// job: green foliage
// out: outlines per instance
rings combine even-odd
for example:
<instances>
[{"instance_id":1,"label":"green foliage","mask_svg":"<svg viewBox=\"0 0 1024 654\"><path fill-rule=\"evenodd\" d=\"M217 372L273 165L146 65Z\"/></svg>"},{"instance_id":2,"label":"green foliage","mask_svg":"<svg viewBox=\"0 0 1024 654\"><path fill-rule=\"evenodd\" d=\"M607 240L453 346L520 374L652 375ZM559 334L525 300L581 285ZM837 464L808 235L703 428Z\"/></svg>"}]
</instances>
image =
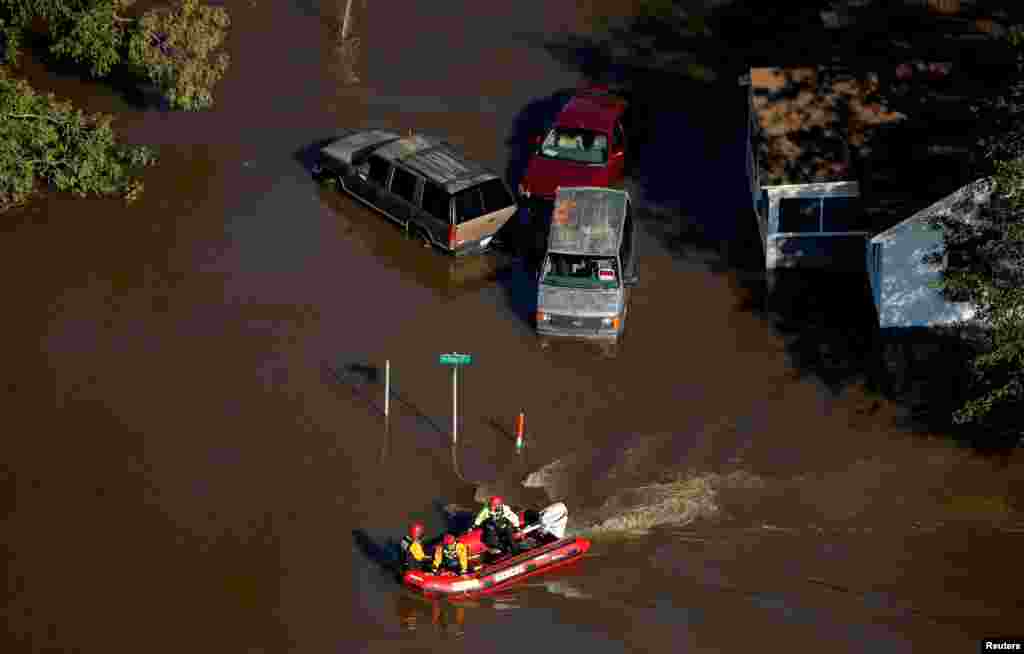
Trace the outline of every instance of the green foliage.
<instances>
[{"instance_id":1,"label":"green foliage","mask_svg":"<svg viewBox=\"0 0 1024 654\"><path fill-rule=\"evenodd\" d=\"M132 35L129 46L129 55L132 62L145 68L149 77L161 90L173 107L191 110L206 109L213 104L212 89L228 68L229 60L228 54L216 52L224 42L229 22L228 13L222 8L202 6L197 0L181 0L173 8L148 11L139 21L139 29Z\"/></svg>"},{"instance_id":2,"label":"green foliage","mask_svg":"<svg viewBox=\"0 0 1024 654\"><path fill-rule=\"evenodd\" d=\"M112 117L98 114L89 115L77 110L69 103L56 100L52 94L42 95L35 92L25 81L13 79L0 68L0 212L25 201L40 182L47 182L60 191L69 191L80 196L124 193L129 202L138 195L142 186L130 176L132 169L152 163L155 159L152 150L139 146L127 146L116 142L111 126Z\"/></svg>"},{"instance_id":3,"label":"green foliage","mask_svg":"<svg viewBox=\"0 0 1024 654\"><path fill-rule=\"evenodd\" d=\"M92 75L96 77L106 76L121 59L120 51L126 32L132 21L117 14L133 0L0 0L0 18L9 28L6 33L8 41L3 58L10 64L17 60L21 40L19 32L29 29L34 21L39 21L45 28L51 51L54 55L88 66Z\"/></svg>"},{"instance_id":4,"label":"green foliage","mask_svg":"<svg viewBox=\"0 0 1024 654\"><path fill-rule=\"evenodd\" d=\"M85 2L82 8L61 22L59 31L51 29L51 36L54 40L50 50L57 56L89 65L91 74L95 77L106 76L121 59L120 50L125 34L124 22L120 21L116 13L120 6L119 2L107 0Z\"/></svg>"},{"instance_id":5,"label":"green foliage","mask_svg":"<svg viewBox=\"0 0 1024 654\"><path fill-rule=\"evenodd\" d=\"M1012 25L1007 32L1007 40L1012 47L1020 47L1024 42L1024 25Z\"/></svg>"},{"instance_id":6,"label":"green foliage","mask_svg":"<svg viewBox=\"0 0 1024 654\"><path fill-rule=\"evenodd\" d=\"M51 54L86 66L94 77L105 77L118 65L131 64L140 67L146 77L155 83L172 107L193 110L207 108L213 105L212 89L229 67L228 55L218 51L223 44L229 24L228 14L224 8L205 6L198 0L178 0L174 5L148 11L138 19L121 15L135 0L0 0L0 38L4 42L0 62L16 63L24 33L35 24L44 26Z\"/></svg>"},{"instance_id":7,"label":"green foliage","mask_svg":"<svg viewBox=\"0 0 1024 654\"><path fill-rule=\"evenodd\" d=\"M985 427L1019 439L1024 433L1020 417L1024 414L1024 127L1021 114L1024 85L1019 66L1016 77L1007 80L1000 94L981 104L979 113L989 135L979 139L979 147L990 166L994 201L981 212L982 221L973 224L951 218L936 221L943 230L947 248L965 243L974 245L975 263L969 267L944 271L940 286L948 293L971 302L977 307L976 320L988 327L981 336L978 354L972 362L975 384L974 392L953 414L954 422ZM1020 52L1024 43L1020 26L1014 26L1006 37L1010 46Z\"/></svg>"},{"instance_id":8,"label":"green foliage","mask_svg":"<svg viewBox=\"0 0 1024 654\"><path fill-rule=\"evenodd\" d=\"M978 355L973 359L974 393L952 415L956 423L996 427L1000 424L1016 436L1024 435L1018 418L1024 405L1024 160L995 161L993 179L994 204L983 211L979 222L970 223L954 217L939 217L935 222L943 229L946 248L964 244L973 244L975 259L971 266L945 269L939 287L953 297L971 302L976 308L975 320L987 328L980 334Z\"/></svg>"}]
</instances>

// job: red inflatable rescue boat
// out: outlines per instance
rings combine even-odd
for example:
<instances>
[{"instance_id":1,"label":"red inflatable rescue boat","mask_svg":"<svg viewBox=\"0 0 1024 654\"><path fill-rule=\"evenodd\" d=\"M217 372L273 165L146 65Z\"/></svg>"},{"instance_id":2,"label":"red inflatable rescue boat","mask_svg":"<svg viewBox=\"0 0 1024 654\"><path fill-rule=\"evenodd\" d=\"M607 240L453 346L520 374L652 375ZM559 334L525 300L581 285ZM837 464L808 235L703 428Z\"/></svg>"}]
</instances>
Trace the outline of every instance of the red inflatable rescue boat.
<instances>
[{"instance_id":1,"label":"red inflatable rescue boat","mask_svg":"<svg viewBox=\"0 0 1024 654\"><path fill-rule=\"evenodd\" d=\"M521 549L518 553L495 556L481 540L482 529L473 529L457 539L468 547L470 573L465 575L450 573L433 574L429 572L411 570L404 573L403 582L406 586L428 597L476 597L502 590L526 578L545 573L578 560L589 550L591 543L586 538L564 536L568 515L564 504L556 503L539 512L527 511L521 514L523 526L516 536ZM433 553L433 542L428 544L427 553Z\"/></svg>"}]
</instances>

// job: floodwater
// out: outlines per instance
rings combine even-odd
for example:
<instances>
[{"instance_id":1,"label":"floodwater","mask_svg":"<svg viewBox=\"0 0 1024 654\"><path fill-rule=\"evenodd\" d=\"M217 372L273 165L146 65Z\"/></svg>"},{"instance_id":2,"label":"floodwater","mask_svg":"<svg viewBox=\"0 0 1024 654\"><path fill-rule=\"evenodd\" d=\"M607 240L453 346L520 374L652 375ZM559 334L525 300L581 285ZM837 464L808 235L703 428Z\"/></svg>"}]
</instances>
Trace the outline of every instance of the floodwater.
<instances>
[{"instance_id":1,"label":"floodwater","mask_svg":"<svg viewBox=\"0 0 1024 654\"><path fill-rule=\"evenodd\" d=\"M1021 624L1021 459L988 461L897 429L898 409L851 386L839 395L793 366L779 330L751 307L760 279L651 219L643 223L641 275L624 349L612 360L576 344L540 351L529 322L532 274L515 257L453 266L364 208L312 183L301 153L342 126L371 124L443 132L477 158L514 173L515 153L505 140L555 104L549 97L580 80L540 48L546 34L576 28L573 3L529 0L500 9L481 2L358 8L359 85L344 85L326 47L333 7L232 2L232 66L212 112L190 115L133 109L113 95L89 95L91 87L32 68L33 79L93 110L116 111L124 138L161 147L138 204L50 197L4 219L0 251L5 324L4 488L8 591L6 652L400 652L458 646L498 652L571 646L592 651L734 651L768 643L799 651L863 652L970 651L983 636L1012 633ZM567 501L571 525L594 534L593 554L573 569L464 607L423 601L400 590L378 561L412 518L442 529L441 505L469 505L495 489L517 502ZM648 115L648 135L633 189L642 202L695 215L708 241L729 239L742 205L742 168L734 166L741 130L728 127L728 92L682 98ZM475 355L460 377L459 448L450 451L451 386L437 354L454 350ZM517 459L510 434L518 411L527 413L527 451ZM384 430L382 374L391 361L391 424Z\"/></svg>"}]
</instances>

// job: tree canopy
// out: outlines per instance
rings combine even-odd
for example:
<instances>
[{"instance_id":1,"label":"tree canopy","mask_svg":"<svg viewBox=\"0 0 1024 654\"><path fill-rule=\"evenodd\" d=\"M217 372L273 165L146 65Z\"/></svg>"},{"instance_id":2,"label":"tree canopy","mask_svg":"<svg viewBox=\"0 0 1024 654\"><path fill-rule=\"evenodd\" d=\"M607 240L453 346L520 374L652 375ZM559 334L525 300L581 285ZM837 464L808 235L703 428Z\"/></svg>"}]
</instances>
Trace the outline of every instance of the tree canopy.
<instances>
[{"instance_id":1,"label":"tree canopy","mask_svg":"<svg viewBox=\"0 0 1024 654\"><path fill-rule=\"evenodd\" d=\"M17 62L26 32L41 29L54 56L81 64L95 77L107 76L116 66L130 66L136 68L157 87L173 108L199 110L213 105L213 88L227 70L229 63L228 55L221 52L230 22L225 8L207 6L198 0L177 0L173 5L152 9L137 17L125 15L135 0L0 0L0 34L3 38L2 59L11 65Z\"/></svg>"},{"instance_id":2,"label":"tree canopy","mask_svg":"<svg viewBox=\"0 0 1024 654\"><path fill-rule=\"evenodd\" d=\"M135 168L154 162L154 153L148 148L117 143L111 127L112 117L100 114L87 114L74 108L70 103L59 101L52 94L42 95L33 90L25 81L11 78L5 69L0 68L0 212L22 203L32 192L39 182L50 183L56 190L72 192L78 195L123 193L128 200L133 200L141 189L141 183L131 175Z\"/></svg>"},{"instance_id":3,"label":"tree canopy","mask_svg":"<svg viewBox=\"0 0 1024 654\"><path fill-rule=\"evenodd\" d=\"M976 221L967 221L950 216L939 216L932 222L943 230L946 252L968 249L967 261L945 267L939 286L952 298L972 303L976 307L975 322L984 328L973 332L977 340L978 352L972 363L973 385L971 394L953 413L954 422L982 427L993 434L1019 438L1024 435L1020 422L1024 401L1024 159L996 160L992 177L993 199Z\"/></svg>"}]
</instances>

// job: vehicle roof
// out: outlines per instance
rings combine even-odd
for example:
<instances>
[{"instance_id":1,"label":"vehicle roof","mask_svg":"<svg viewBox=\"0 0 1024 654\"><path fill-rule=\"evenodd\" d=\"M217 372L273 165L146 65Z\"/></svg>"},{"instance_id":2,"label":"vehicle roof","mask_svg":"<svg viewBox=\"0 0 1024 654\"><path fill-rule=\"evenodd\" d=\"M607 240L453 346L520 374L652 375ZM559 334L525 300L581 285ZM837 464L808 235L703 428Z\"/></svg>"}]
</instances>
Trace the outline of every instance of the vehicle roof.
<instances>
[{"instance_id":1,"label":"vehicle roof","mask_svg":"<svg viewBox=\"0 0 1024 654\"><path fill-rule=\"evenodd\" d=\"M599 88L581 90L562 110L556 120L556 127L582 127L612 132L615 120L620 117L627 107L626 100Z\"/></svg>"},{"instance_id":2,"label":"vehicle roof","mask_svg":"<svg viewBox=\"0 0 1024 654\"><path fill-rule=\"evenodd\" d=\"M620 245L629 197L626 191L596 187L569 187L557 189L548 244L549 252L574 255L616 256Z\"/></svg>"},{"instance_id":3,"label":"vehicle roof","mask_svg":"<svg viewBox=\"0 0 1024 654\"><path fill-rule=\"evenodd\" d=\"M443 187L448 193L455 193L499 176L480 164L470 161L454 146L440 138L419 134L410 134L404 138L395 133L379 130L352 130L322 150L325 153L350 163L353 157L372 153L390 161L395 161Z\"/></svg>"}]
</instances>

